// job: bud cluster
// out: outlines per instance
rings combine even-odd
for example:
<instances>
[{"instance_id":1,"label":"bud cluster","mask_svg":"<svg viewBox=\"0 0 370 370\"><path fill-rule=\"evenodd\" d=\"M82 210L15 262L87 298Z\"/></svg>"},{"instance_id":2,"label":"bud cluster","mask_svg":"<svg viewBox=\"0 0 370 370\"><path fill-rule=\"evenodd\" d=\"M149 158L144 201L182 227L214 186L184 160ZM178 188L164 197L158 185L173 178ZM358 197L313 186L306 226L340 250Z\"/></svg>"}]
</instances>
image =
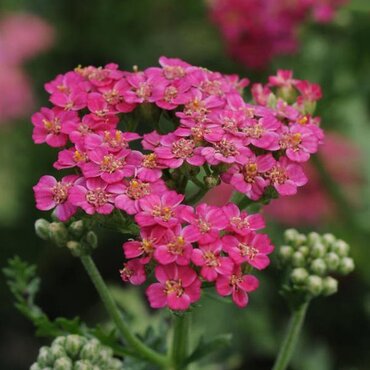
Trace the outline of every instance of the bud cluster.
<instances>
[{"instance_id":1,"label":"bud cluster","mask_svg":"<svg viewBox=\"0 0 370 370\"><path fill-rule=\"evenodd\" d=\"M289 229L285 231L284 237L286 244L279 248L279 258L282 266L289 271L287 289L290 291L299 291L311 297L332 295L337 292L338 286L338 281L330 275L337 274L345 275L354 270L354 261L349 256L350 247L345 241L338 239L333 235L328 233L321 235L313 231L307 235L302 234L294 229Z\"/></svg>"},{"instance_id":2,"label":"bud cluster","mask_svg":"<svg viewBox=\"0 0 370 370\"><path fill-rule=\"evenodd\" d=\"M90 339L77 335L58 336L53 342L50 347L45 346L40 348L38 357L36 362L31 366L30 370L115 370L123 369L121 361L113 357L113 351L109 348L102 345L96 338Z\"/></svg>"},{"instance_id":3,"label":"bud cluster","mask_svg":"<svg viewBox=\"0 0 370 370\"><path fill-rule=\"evenodd\" d=\"M35 227L36 233L41 239L48 240L60 247L67 247L74 256L78 257L82 255L90 254L92 250L97 247L97 237L96 233L88 229L82 220L73 221L67 226L61 222L51 222L51 223L44 219L38 219L35 223Z\"/></svg>"}]
</instances>

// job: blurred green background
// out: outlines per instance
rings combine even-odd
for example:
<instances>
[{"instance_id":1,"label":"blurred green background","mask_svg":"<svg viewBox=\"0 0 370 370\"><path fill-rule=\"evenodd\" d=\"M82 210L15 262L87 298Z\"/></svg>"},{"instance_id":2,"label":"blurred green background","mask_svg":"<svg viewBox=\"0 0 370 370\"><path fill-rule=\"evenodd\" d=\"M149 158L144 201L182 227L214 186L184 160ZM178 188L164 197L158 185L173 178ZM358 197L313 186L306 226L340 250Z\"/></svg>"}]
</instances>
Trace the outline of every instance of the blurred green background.
<instances>
[{"instance_id":1,"label":"blurred green background","mask_svg":"<svg viewBox=\"0 0 370 370\"><path fill-rule=\"evenodd\" d=\"M342 157L343 167L351 163L357 168L360 185L355 194L334 181L335 189L326 175L321 185L337 208L336 217L321 221L317 226L304 225L301 230L329 231L350 242L357 270L340 283L339 293L332 297L316 301L311 305L301 342L291 367L297 370L365 370L370 368L370 268L370 206L370 144L370 5L368 0L358 0L341 9L334 22L327 25L308 25L300 30L301 48L296 55L275 60L267 70L254 72L231 60L225 52L219 33L209 20L204 2L197 0L178 1L166 0L80 0L1 0L0 16L10 12L30 12L44 18L55 28L56 40L50 50L26 63L25 68L30 77L36 98L35 110L48 102L42 84L79 65L102 65L108 62L117 62L122 69L131 69L134 64L142 68L156 64L159 56L179 57L191 63L226 73L237 73L254 81L263 81L278 68L292 68L296 77L320 83L325 95L318 108L324 130L340 133L358 147L361 155L355 158ZM90 324L106 317L90 282L78 261L63 250L57 249L35 237L33 223L42 214L34 208L32 187L44 173L53 174L52 164L57 152L49 147L33 145L31 138L32 128L29 117L0 124L0 266L4 267L7 259L15 254L38 265L43 287L38 302L51 317L79 315ZM202 332L207 336L231 332L234 336L232 347L219 355L222 360L229 359L225 367L215 364L199 367L206 370L229 369L269 370L282 337L289 311L278 293L279 275L273 264L269 270L257 275L261 280L261 288L252 295L248 309L240 310L232 306L205 299L195 315L194 338ZM12 298L2 277L0 283L0 370L22 370L27 369L36 356L39 346L48 342L33 336L33 327L12 307ZM104 234L95 260L106 278L113 286L122 286L118 272L122 260L121 235ZM145 303L141 303L137 293L127 288L118 294L127 310L142 313L136 321L139 328L155 319ZM284 226L277 218L270 218L269 231L274 243L279 244Z\"/></svg>"}]
</instances>

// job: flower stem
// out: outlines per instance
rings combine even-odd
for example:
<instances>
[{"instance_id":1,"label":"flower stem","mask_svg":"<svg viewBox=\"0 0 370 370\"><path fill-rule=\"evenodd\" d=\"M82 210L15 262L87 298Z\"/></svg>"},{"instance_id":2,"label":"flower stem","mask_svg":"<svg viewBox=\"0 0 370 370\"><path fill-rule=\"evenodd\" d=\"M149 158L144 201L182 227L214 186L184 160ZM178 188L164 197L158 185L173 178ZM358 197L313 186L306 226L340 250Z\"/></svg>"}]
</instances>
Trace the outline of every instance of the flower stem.
<instances>
[{"instance_id":1,"label":"flower stem","mask_svg":"<svg viewBox=\"0 0 370 370\"><path fill-rule=\"evenodd\" d=\"M162 367L166 367L168 363L167 358L163 355L154 351L143 343L138 337L131 333L130 329L123 320L122 316L107 287L91 256L87 255L81 256L81 260L84 267L99 294L100 297L106 309L116 325L123 338L132 349L142 358L150 362L158 365Z\"/></svg>"},{"instance_id":2,"label":"flower stem","mask_svg":"<svg viewBox=\"0 0 370 370\"><path fill-rule=\"evenodd\" d=\"M285 370L287 367L294 352L295 347L303 324L307 310L309 302L305 302L293 311L287 330L284 340L280 348L279 353L272 370Z\"/></svg>"},{"instance_id":3,"label":"flower stem","mask_svg":"<svg viewBox=\"0 0 370 370\"><path fill-rule=\"evenodd\" d=\"M190 313L185 313L181 315L173 315L174 329L172 345L171 350L171 369L176 370L185 370L186 368L184 362L188 354L189 337L190 321Z\"/></svg>"}]
</instances>

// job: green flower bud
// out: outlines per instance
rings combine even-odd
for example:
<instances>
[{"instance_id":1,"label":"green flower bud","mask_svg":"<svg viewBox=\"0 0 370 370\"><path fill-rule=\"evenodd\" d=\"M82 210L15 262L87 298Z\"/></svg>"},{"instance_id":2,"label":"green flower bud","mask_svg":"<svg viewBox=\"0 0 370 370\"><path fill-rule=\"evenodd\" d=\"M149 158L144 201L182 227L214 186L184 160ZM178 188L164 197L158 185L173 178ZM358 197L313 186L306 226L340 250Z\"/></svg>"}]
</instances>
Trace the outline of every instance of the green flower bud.
<instances>
[{"instance_id":1,"label":"green flower bud","mask_svg":"<svg viewBox=\"0 0 370 370\"><path fill-rule=\"evenodd\" d=\"M80 354L80 358L88 360L93 363L97 362L99 359L99 352L101 348L99 341L95 339L91 339L87 344L85 344L81 350Z\"/></svg>"},{"instance_id":2,"label":"green flower bud","mask_svg":"<svg viewBox=\"0 0 370 370\"><path fill-rule=\"evenodd\" d=\"M291 243L295 242L296 238L298 235L299 234L297 230L295 229L286 229L284 233L284 238L287 243Z\"/></svg>"},{"instance_id":3,"label":"green flower bud","mask_svg":"<svg viewBox=\"0 0 370 370\"><path fill-rule=\"evenodd\" d=\"M113 351L108 347L104 346L96 339L88 339L78 335L69 335L65 337L59 337L54 340L51 347L42 347L40 350L37 362L31 366L32 370L114 370L122 370L122 363L120 360L113 358ZM54 356L50 356L52 352Z\"/></svg>"},{"instance_id":4,"label":"green flower bud","mask_svg":"<svg viewBox=\"0 0 370 370\"><path fill-rule=\"evenodd\" d=\"M45 346L40 348L39 353L37 358L37 362L41 367L52 366L54 361L54 358L50 351L49 347L48 347Z\"/></svg>"},{"instance_id":5,"label":"green flower bud","mask_svg":"<svg viewBox=\"0 0 370 370\"><path fill-rule=\"evenodd\" d=\"M292 257L292 263L293 267L303 267L305 265L306 261L304 256L301 252L297 251L296 253L295 251Z\"/></svg>"},{"instance_id":6,"label":"green flower bud","mask_svg":"<svg viewBox=\"0 0 370 370\"><path fill-rule=\"evenodd\" d=\"M72 360L68 357L60 357L55 361L53 369L56 370L71 370L73 369L73 365Z\"/></svg>"},{"instance_id":7,"label":"green flower bud","mask_svg":"<svg viewBox=\"0 0 370 370\"><path fill-rule=\"evenodd\" d=\"M307 280L306 283L306 287L309 293L310 293L314 296L319 296L323 289L323 285L322 278L318 276L314 275L310 275Z\"/></svg>"},{"instance_id":8,"label":"green flower bud","mask_svg":"<svg viewBox=\"0 0 370 370\"><path fill-rule=\"evenodd\" d=\"M66 244L68 240L68 232L66 227L63 223L57 222L52 222L49 227L49 236L52 241L58 246L63 248Z\"/></svg>"},{"instance_id":9,"label":"green flower bud","mask_svg":"<svg viewBox=\"0 0 370 370\"><path fill-rule=\"evenodd\" d=\"M84 224L82 220L72 222L69 226L68 229L71 235L77 238L78 238L82 237L84 230Z\"/></svg>"},{"instance_id":10,"label":"green flower bud","mask_svg":"<svg viewBox=\"0 0 370 370\"><path fill-rule=\"evenodd\" d=\"M310 232L307 237L307 242L310 247L312 247L318 243L321 242L321 236L316 232Z\"/></svg>"},{"instance_id":11,"label":"green flower bud","mask_svg":"<svg viewBox=\"0 0 370 370\"><path fill-rule=\"evenodd\" d=\"M310 250L307 246L300 246L298 249L298 251L304 255L306 258L309 254Z\"/></svg>"},{"instance_id":12,"label":"green flower bud","mask_svg":"<svg viewBox=\"0 0 370 370\"><path fill-rule=\"evenodd\" d=\"M346 275L353 271L355 267L353 259L349 257L345 257L341 259L338 270L340 274Z\"/></svg>"},{"instance_id":13,"label":"green flower bud","mask_svg":"<svg viewBox=\"0 0 370 370\"><path fill-rule=\"evenodd\" d=\"M76 241L72 240L71 240L66 243L66 246L70 251L73 255L74 256L78 257L82 255L82 247L80 243Z\"/></svg>"},{"instance_id":14,"label":"green flower bud","mask_svg":"<svg viewBox=\"0 0 370 370\"><path fill-rule=\"evenodd\" d=\"M86 243L88 244L90 248L95 249L97 247L98 243L98 239L96 233L92 231L88 231L84 239L85 239Z\"/></svg>"},{"instance_id":15,"label":"green flower bud","mask_svg":"<svg viewBox=\"0 0 370 370\"><path fill-rule=\"evenodd\" d=\"M328 296L334 294L338 291L338 281L335 279L329 276L323 279L323 287L322 294L326 296Z\"/></svg>"},{"instance_id":16,"label":"green flower bud","mask_svg":"<svg viewBox=\"0 0 370 370\"><path fill-rule=\"evenodd\" d=\"M309 275L306 269L304 268L299 267L292 270L290 277L293 283L298 284L304 284Z\"/></svg>"},{"instance_id":17,"label":"green flower bud","mask_svg":"<svg viewBox=\"0 0 370 370\"><path fill-rule=\"evenodd\" d=\"M30 370L43 370L45 369L41 367L36 363L34 363L30 368Z\"/></svg>"},{"instance_id":18,"label":"green flower bud","mask_svg":"<svg viewBox=\"0 0 370 370\"><path fill-rule=\"evenodd\" d=\"M321 276L325 274L327 270L327 268L326 264L323 259L317 258L311 262L310 268L313 273Z\"/></svg>"},{"instance_id":19,"label":"green flower bud","mask_svg":"<svg viewBox=\"0 0 370 370\"><path fill-rule=\"evenodd\" d=\"M79 353L81 349L86 343L87 342L86 338L82 337L78 335L68 335L67 337L66 335L65 345L65 349L69 357L73 358L72 359L76 358Z\"/></svg>"},{"instance_id":20,"label":"green flower bud","mask_svg":"<svg viewBox=\"0 0 370 370\"><path fill-rule=\"evenodd\" d=\"M349 253L350 248L348 244L344 241L342 240L338 240L334 242L331 249L335 253L339 256L342 257L347 257Z\"/></svg>"},{"instance_id":21,"label":"green flower bud","mask_svg":"<svg viewBox=\"0 0 370 370\"><path fill-rule=\"evenodd\" d=\"M326 252L326 247L320 242L318 242L312 246L310 251L310 255L314 258L319 258L324 257L324 256Z\"/></svg>"},{"instance_id":22,"label":"green flower bud","mask_svg":"<svg viewBox=\"0 0 370 370\"><path fill-rule=\"evenodd\" d=\"M340 259L337 254L333 252L329 252L324 258L326 263L329 270L330 271L336 271L339 265L340 261Z\"/></svg>"},{"instance_id":23,"label":"green flower bud","mask_svg":"<svg viewBox=\"0 0 370 370\"><path fill-rule=\"evenodd\" d=\"M75 363L74 368L73 370L94 370L94 367L89 361L85 360L80 360Z\"/></svg>"},{"instance_id":24,"label":"green flower bud","mask_svg":"<svg viewBox=\"0 0 370 370\"><path fill-rule=\"evenodd\" d=\"M327 233L322 236L322 241L325 246L330 247L336 240L335 236L334 235L330 233Z\"/></svg>"},{"instance_id":25,"label":"green flower bud","mask_svg":"<svg viewBox=\"0 0 370 370\"><path fill-rule=\"evenodd\" d=\"M53 343L50 348L50 353L52 354L54 358L57 358L67 356L66 352L63 346L55 343Z\"/></svg>"},{"instance_id":26,"label":"green flower bud","mask_svg":"<svg viewBox=\"0 0 370 370\"><path fill-rule=\"evenodd\" d=\"M205 176L204 179L205 184L208 189L210 189L220 184L220 177L218 176L214 176L210 175L212 176Z\"/></svg>"},{"instance_id":27,"label":"green flower bud","mask_svg":"<svg viewBox=\"0 0 370 370\"><path fill-rule=\"evenodd\" d=\"M281 258L282 262L288 262L291 258L294 252L294 249L290 246L281 246L279 250L279 257Z\"/></svg>"},{"instance_id":28,"label":"green flower bud","mask_svg":"<svg viewBox=\"0 0 370 370\"><path fill-rule=\"evenodd\" d=\"M49 240L49 228L50 224L47 220L43 219L37 219L35 223L35 231L38 237L39 237L44 240Z\"/></svg>"},{"instance_id":29,"label":"green flower bud","mask_svg":"<svg viewBox=\"0 0 370 370\"><path fill-rule=\"evenodd\" d=\"M303 234L298 234L297 236L294 244L298 247L303 245L306 244L307 240L306 236Z\"/></svg>"}]
</instances>

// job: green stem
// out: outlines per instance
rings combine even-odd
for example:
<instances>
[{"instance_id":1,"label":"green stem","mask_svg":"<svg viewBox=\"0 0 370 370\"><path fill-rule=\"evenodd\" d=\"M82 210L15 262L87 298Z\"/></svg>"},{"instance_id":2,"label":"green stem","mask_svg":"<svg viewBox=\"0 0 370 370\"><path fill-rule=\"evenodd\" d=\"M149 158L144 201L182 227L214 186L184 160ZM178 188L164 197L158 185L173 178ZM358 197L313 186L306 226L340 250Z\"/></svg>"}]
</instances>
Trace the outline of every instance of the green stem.
<instances>
[{"instance_id":1,"label":"green stem","mask_svg":"<svg viewBox=\"0 0 370 370\"><path fill-rule=\"evenodd\" d=\"M150 362L166 368L168 362L165 356L154 351L148 347L139 339L133 334L132 334L130 329L123 320L122 316L107 287L94 262L91 257L92 256L81 256L81 260L83 265L94 285L106 309L116 325L120 333L129 346L143 358Z\"/></svg>"},{"instance_id":2,"label":"green stem","mask_svg":"<svg viewBox=\"0 0 370 370\"><path fill-rule=\"evenodd\" d=\"M185 370L186 368L184 362L188 354L190 321L190 313L185 313L180 316L176 315L173 316L174 325L174 329L172 345L171 352L171 370Z\"/></svg>"},{"instance_id":3,"label":"green stem","mask_svg":"<svg viewBox=\"0 0 370 370\"><path fill-rule=\"evenodd\" d=\"M279 353L274 365L273 370L285 370L287 367L293 354L300 332L303 324L309 303L310 302L305 302L293 311L287 330L284 340L280 348Z\"/></svg>"},{"instance_id":4,"label":"green stem","mask_svg":"<svg viewBox=\"0 0 370 370\"><path fill-rule=\"evenodd\" d=\"M192 182L199 187L199 188L204 189L206 188L204 183L203 183L198 179L195 177L191 177L193 178L190 178L191 183Z\"/></svg>"}]
</instances>

